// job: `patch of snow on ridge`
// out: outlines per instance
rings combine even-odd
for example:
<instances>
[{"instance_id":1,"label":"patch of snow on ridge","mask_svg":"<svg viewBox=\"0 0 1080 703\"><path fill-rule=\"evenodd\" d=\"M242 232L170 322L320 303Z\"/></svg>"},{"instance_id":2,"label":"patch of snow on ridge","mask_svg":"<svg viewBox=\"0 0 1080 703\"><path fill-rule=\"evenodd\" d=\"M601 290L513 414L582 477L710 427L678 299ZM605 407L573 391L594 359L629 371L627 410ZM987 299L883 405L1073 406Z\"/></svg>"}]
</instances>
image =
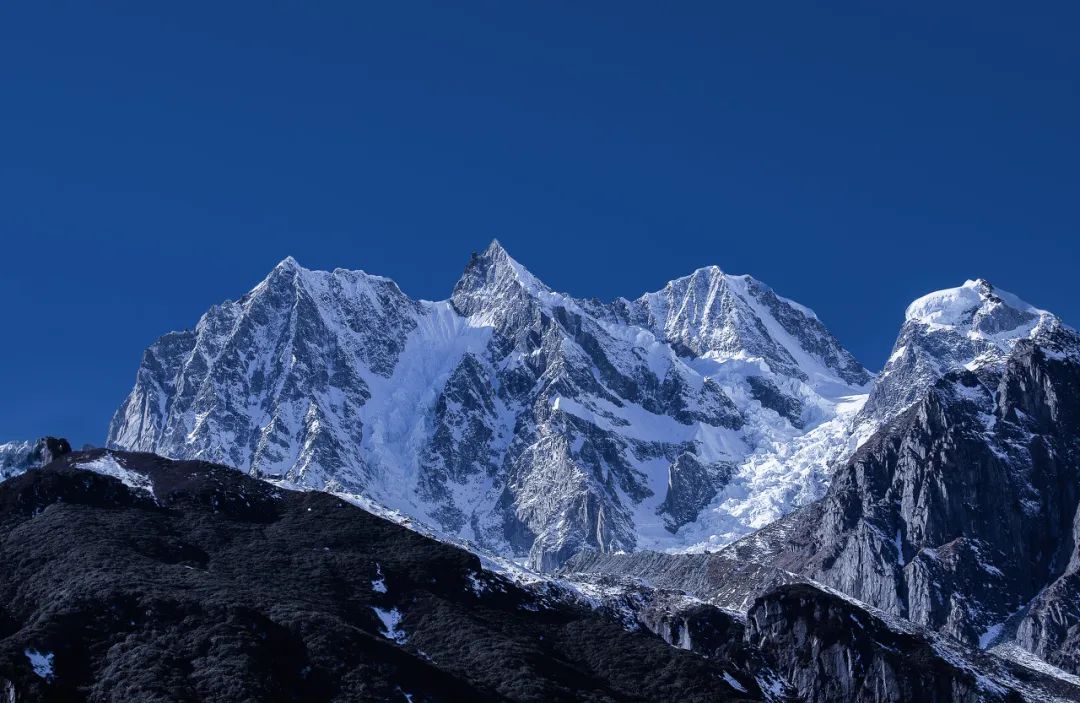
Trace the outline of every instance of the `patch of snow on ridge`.
<instances>
[{"instance_id":1,"label":"patch of snow on ridge","mask_svg":"<svg viewBox=\"0 0 1080 703\"><path fill-rule=\"evenodd\" d=\"M905 319L946 326L961 324L965 322L987 301L989 293L1011 307L1038 316L1048 313L1029 304L1013 294L994 287L982 279L968 280L961 286L932 292L921 297L912 302L905 311Z\"/></svg>"},{"instance_id":2,"label":"patch of snow on ridge","mask_svg":"<svg viewBox=\"0 0 1080 703\"><path fill-rule=\"evenodd\" d=\"M388 610L376 607L372 607L382 624L384 629L383 633L385 637L399 644L404 644L407 640L407 635L400 629L400 625L402 617L398 609L394 608Z\"/></svg>"},{"instance_id":3,"label":"patch of snow on ridge","mask_svg":"<svg viewBox=\"0 0 1080 703\"><path fill-rule=\"evenodd\" d=\"M723 674L723 678L727 683L738 691L746 694L747 690L744 686L728 673L725 671Z\"/></svg>"},{"instance_id":4,"label":"patch of snow on ridge","mask_svg":"<svg viewBox=\"0 0 1080 703\"><path fill-rule=\"evenodd\" d=\"M1080 687L1080 677L1057 668L1024 649L1014 643L1010 642L993 647L989 651L993 654L1035 671L1067 682Z\"/></svg>"},{"instance_id":5,"label":"patch of snow on ridge","mask_svg":"<svg viewBox=\"0 0 1080 703\"><path fill-rule=\"evenodd\" d=\"M932 325L950 326L958 324L971 315L982 303L977 281L969 280L959 287L940 290L925 295L912 302L905 311L905 319L917 321Z\"/></svg>"},{"instance_id":6,"label":"patch of snow on ridge","mask_svg":"<svg viewBox=\"0 0 1080 703\"><path fill-rule=\"evenodd\" d=\"M979 639L979 648L984 650L989 648L997 640L1001 634L1005 623L999 623L993 625L986 629Z\"/></svg>"},{"instance_id":7,"label":"patch of snow on ridge","mask_svg":"<svg viewBox=\"0 0 1080 703\"><path fill-rule=\"evenodd\" d=\"M387 593L388 590L385 583L385 579L380 565L376 562L376 579L372 580L371 585L374 592L383 594Z\"/></svg>"},{"instance_id":8,"label":"patch of snow on ridge","mask_svg":"<svg viewBox=\"0 0 1080 703\"><path fill-rule=\"evenodd\" d=\"M52 679L54 675L53 668L54 654L50 652L40 652L31 648L24 649L24 654L30 662L34 673L39 677L48 681Z\"/></svg>"},{"instance_id":9,"label":"patch of snow on ridge","mask_svg":"<svg viewBox=\"0 0 1080 703\"><path fill-rule=\"evenodd\" d=\"M131 470L121 465L111 453L106 453L100 457L90 461L78 463L75 467L118 479L126 486L148 494L153 498L153 485L150 479L146 476Z\"/></svg>"}]
</instances>

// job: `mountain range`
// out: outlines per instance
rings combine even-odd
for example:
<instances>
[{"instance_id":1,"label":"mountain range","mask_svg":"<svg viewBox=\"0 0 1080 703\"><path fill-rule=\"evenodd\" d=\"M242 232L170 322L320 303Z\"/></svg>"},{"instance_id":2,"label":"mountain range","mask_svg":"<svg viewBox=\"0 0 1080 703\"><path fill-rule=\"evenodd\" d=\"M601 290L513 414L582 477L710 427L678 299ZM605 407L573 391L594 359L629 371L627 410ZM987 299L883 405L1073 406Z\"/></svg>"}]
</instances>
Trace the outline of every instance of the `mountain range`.
<instances>
[{"instance_id":1,"label":"mountain range","mask_svg":"<svg viewBox=\"0 0 1080 703\"><path fill-rule=\"evenodd\" d=\"M721 546L823 495L829 463L854 448L851 425L873 378L834 338L813 312L750 277L704 268L634 300L582 300L550 290L495 243L470 260L448 301L413 301L390 280L356 271L310 272L288 258L245 296L210 309L191 331L170 333L146 350L134 387L110 425L107 446L217 462L297 485L359 493L498 553L526 558L537 568L553 568L583 548L605 551Z\"/></svg>"},{"instance_id":2,"label":"mountain range","mask_svg":"<svg viewBox=\"0 0 1080 703\"><path fill-rule=\"evenodd\" d=\"M477 557L485 571L528 591L554 594L568 609L584 603L628 632L642 631L723 665L691 685L646 694L660 701L683 697L709 675L726 681L719 691L749 700L1080 700L1080 336L1056 317L981 279L924 296L910 303L885 368L870 373L839 342L812 311L750 276L730 275L713 266L632 299L585 300L551 290L495 243L471 257L447 300L413 300L391 280L359 271L306 270L290 257L238 300L211 307L191 330L167 333L145 351L132 390L111 420L105 450L73 453L60 439L0 445L0 480L46 465L69 483L86 470L164 500L153 486L172 485L172 474L197 466L232 467L280 495L327 494ZM458 684L526 701L531 694L509 693L457 662ZM599 701L630 695L615 678L594 679Z\"/></svg>"}]
</instances>

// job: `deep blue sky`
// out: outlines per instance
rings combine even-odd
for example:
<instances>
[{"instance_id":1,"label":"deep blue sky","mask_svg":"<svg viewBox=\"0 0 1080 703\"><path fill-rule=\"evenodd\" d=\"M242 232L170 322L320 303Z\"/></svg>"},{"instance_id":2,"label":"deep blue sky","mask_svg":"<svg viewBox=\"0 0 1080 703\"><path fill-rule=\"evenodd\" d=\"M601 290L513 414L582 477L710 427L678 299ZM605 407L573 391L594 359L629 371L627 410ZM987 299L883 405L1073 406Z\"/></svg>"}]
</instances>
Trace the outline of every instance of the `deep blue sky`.
<instances>
[{"instance_id":1,"label":"deep blue sky","mask_svg":"<svg viewBox=\"0 0 1080 703\"><path fill-rule=\"evenodd\" d=\"M515 257L552 286L582 296L634 296L704 264L753 275L813 309L868 368L880 368L910 299L978 275L1080 324L1075 278L1080 249L1080 47L1076 3L619 3L429 3L406 1L375 3L129 3L8 2L0 6L0 316L0 440L60 432L79 442L102 442L110 415L129 389L143 348L167 330L190 327L210 304L241 295L288 253L309 267L350 267L390 276L414 297L445 298L472 251L497 236Z\"/></svg>"}]
</instances>

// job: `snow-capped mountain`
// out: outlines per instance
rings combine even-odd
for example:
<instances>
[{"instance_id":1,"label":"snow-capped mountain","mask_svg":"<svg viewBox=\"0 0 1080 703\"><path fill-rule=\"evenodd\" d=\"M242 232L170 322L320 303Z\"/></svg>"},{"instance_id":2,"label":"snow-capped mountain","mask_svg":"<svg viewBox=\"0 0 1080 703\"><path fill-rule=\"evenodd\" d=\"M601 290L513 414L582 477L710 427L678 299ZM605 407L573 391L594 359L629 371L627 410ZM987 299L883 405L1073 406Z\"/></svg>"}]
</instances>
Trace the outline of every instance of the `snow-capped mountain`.
<instances>
[{"instance_id":1,"label":"snow-capped mountain","mask_svg":"<svg viewBox=\"0 0 1080 703\"><path fill-rule=\"evenodd\" d=\"M848 461L837 466L825 497L712 555L585 555L570 562L570 569L641 577L656 585L678 583L718 604L743 609L759 594L798 576L821 582L874 607L972 646L1022 656L1024 649L1073 674L1080 672L1080 609L1076 608L1079 587L1080 501L1080 335L1052 316L981 280L922 297L910 306L892 358L874 386L860 422L877 414L882 423Z\"/></svg>"},{"instance_id":2,"label":"snow-capped mountain","mask_svg":"<svg viewBox=\"0 0 1080 703\"><path fill-rule=\"evenodd\" d=\"M584 547L605 551L722 545L822 495L830 463L854 449L850 426L872 379L811 312L752 278L705 268L635 300L585 301L552 291L493 242L482 254L474 254L447 301L413 301L390 280L358 271L311 272L287 258L242 299L213 307L191 331L168 333L146 351L133 389L111 423L108 446L219 462L299 485L356 492L502 554L529 557L535 566L552 567Z\"/></svg>"},{"instance_id":3,"label":"snow-capped mountain","mask_svg":"<svg viewBox=\"0 0 1080 703\"><path fill-rule=\"evenodd\" d=\"M898 414L913 404L935 381L951 371L967 370L979 373L984 369L992 370L1000 367L1016 344L1024 338L1046 343L1062 325L1061 321L1049 312L1037 309L1010 293L997 289L985 280L967 280L962 286L930 293L912 302L906 310L904 322L890 356L875 385L859 419L873 420L875 425Z\"/></svg>"}]
</instances>

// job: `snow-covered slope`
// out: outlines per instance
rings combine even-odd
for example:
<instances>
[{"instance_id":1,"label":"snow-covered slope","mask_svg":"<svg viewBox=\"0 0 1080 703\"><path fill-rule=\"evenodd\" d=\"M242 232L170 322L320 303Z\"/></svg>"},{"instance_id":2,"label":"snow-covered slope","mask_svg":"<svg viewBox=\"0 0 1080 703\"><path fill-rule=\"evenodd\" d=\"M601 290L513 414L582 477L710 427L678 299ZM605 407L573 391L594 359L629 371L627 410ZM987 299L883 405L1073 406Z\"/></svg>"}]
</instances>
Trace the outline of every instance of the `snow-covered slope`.
<instances>
[{"instance_id":1,"label":"snow-covered slope","mask_svg":"<svg viewBox=\"0 0 1080 703\"><path fill-rule=\"evenodd\" d=\"M210 309L192 330L167 334L146 351L132 392L114 417L107 442L113 447L227 463L257 475L317 488L360 493L446 532L547 568L585 547L612 552L643 547L678 549L724 544L823 494L829 462L850 449L850 424L872 379L809 310L779 296L759 281L706 267L633 301L587 302L551 290L494 243L471 259L447 302L411 300L390 280L356 271L311 272L288 258L246 296Z\"/></svg>"}]
</instances>

